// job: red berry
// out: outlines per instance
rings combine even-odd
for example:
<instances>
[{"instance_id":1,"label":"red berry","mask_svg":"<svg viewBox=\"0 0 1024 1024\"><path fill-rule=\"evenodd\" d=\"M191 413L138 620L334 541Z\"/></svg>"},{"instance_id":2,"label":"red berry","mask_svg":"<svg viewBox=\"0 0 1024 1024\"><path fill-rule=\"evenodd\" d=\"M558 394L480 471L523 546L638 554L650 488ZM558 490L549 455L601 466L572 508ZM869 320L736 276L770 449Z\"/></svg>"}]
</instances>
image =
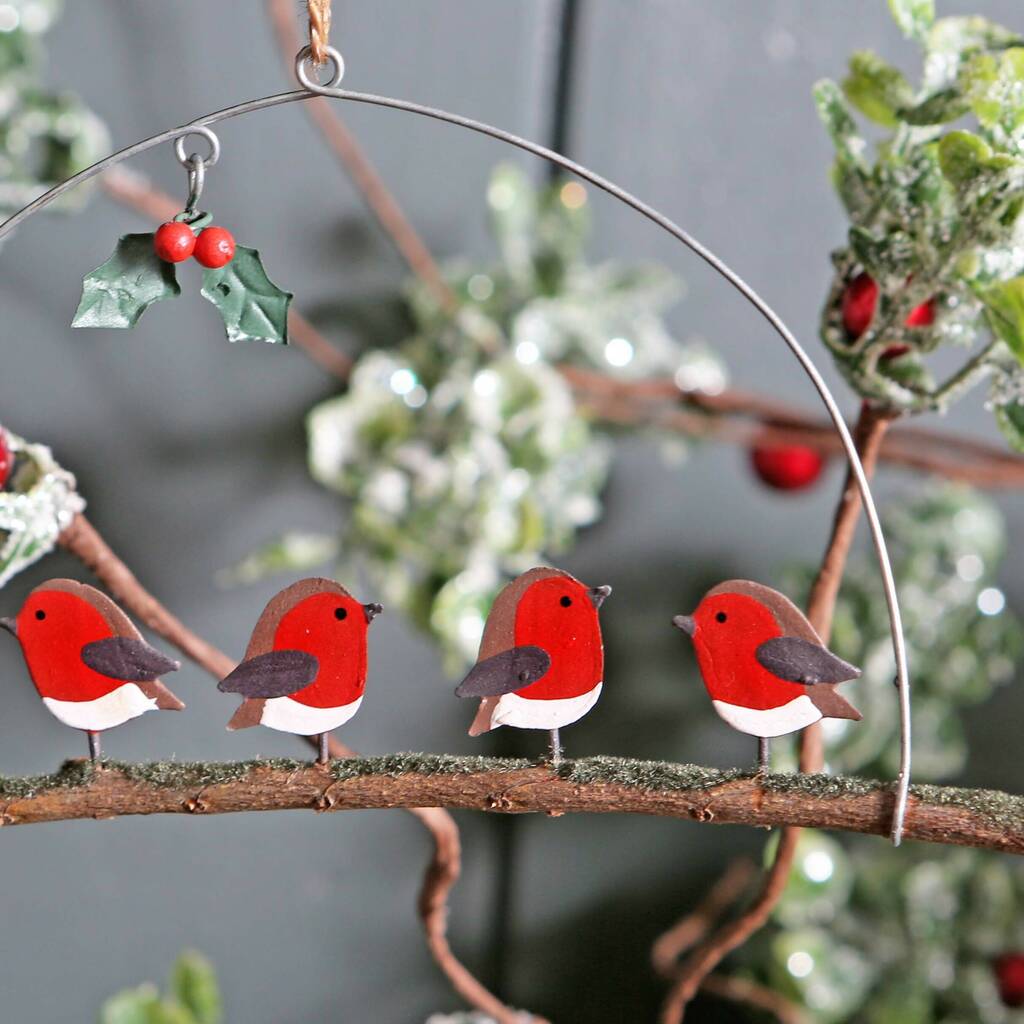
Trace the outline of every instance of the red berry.
<instances>
[{"instance_id":1,"label":"red berry","mask_svg":"<svg viewBox=\"0 0 1024 1024\"><path fill-rule=\"evenodd\" d=\"M4 487L9 477L14 461L13 456L8 446L5 433L0 426L0 490Z\"/></svg>"},{"instance_id":2,"label":"red berry","mask_svg":"<svg viewBox=\"0 0 1024 1024\"><path fill-rule=\"evenodd\" d=\"M1024 1006L1024 953L1018 952L1009 952L1001 955L993 961L993 967L999 990L1000 997L1006 1006L1014 1008Z\"/></svg>"},{"instance_id":3,"label":"red berry","mask_svg":"<svg viewBox=\"0 0 1024 1024\"><path fill-rule=\"evenodd\" d=\"M842 297L842 315L844 327L849 338L855 341L869 328L874 315L878 294L878 285L867 273L861 273L850 282Z\"/></svg>"},{"instance_id":4,"label":"red berry","mask_svg":"<svg viewBox=\"0 0 1024 1024\"><path fill-rule=\"evenodd\" d=\"M869 327L874 315L878 297L878 285L867 273L861 273L850 282L843 295L841 306L843 325L850 340L857 340ZM909 312L904 324L909 327L924 327L932 325L935 318L935 306L934 299L929 299ZM907 347L894 346L884 354L890 359L907 352Z\"/></svg>"},{"instance_id":5,"label":"red berry","mask_svg":"<svg viewBox=\"0 0 1024 1024\"><path fill-rule=\"evenodd\" d=\"M935 307L933 299L928 299L927 301L914 308L907 317L904 324L909 327L918 327L929 326L934 322L935 314Z\"/></svg>"},{"instance_id":6,"label":"red berry","mask_svg":"<svg viewBox=\"0 0 1024 1024\"><path fill-rule=\"evenodd\" d=\"M759 478L767 485L775 489L786 491L800 490L810 486L818 479L824 466L824 458L815 448L797 445L785 446L759 446L754 448L751 453L752 464Z\"/></svg>"},{"instance_id":7,"label":"red berry","mask_svg":"<svg viewBox=\"0 0 1024 1024\"><path fill-rule=\"evenodd\" d=\"M205 267L213 269L223 267L233 259L236 246L234 238L228 230L221 227L211 226L201 231L197 238L194 253L195 259Z\"/></svg>"},{"instance_id":8,"label":"red berry","mask_svg":"<svg viewBox=\"0 0 1024 1024\"><path fill-rule=\"evenodd\" d=\"M157 255L163 261L175 263L186 260L191 256L196 245L196 236L188 225L182 222L171 221L164 224L157 230L154 236L154 248Z\"/></svg>"}]
</instances>

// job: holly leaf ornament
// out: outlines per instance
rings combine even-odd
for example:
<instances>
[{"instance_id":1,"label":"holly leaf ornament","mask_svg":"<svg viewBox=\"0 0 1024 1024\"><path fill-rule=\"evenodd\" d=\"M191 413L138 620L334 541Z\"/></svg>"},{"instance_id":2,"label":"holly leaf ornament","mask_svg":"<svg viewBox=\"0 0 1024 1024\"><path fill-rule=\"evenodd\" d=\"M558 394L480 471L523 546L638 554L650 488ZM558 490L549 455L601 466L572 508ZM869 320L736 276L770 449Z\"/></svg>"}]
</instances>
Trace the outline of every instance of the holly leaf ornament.
<instances>
[{"instance_id":1,"label":"holly leaf ornament","mask_svg":"<svg viewBox=\"0 0 1024 1024\"><path fill-rule=\"evenodd\" d=\"M232 342L253 340L276 344L287 344L287 316L292 293L282 290L268 278L257 250L239 245L232 260L223 267L206 269L203 274L202 295L217 307L224 320L228 340Z\"/></svg>"},{"instance_id":2,"label":"holly leaf ornament","mask_svg":"<svg viewBox=\"0 0 1024 1024\"><path fill-rule=\"evenodd\" d=\"M82 296L71 326L77 328L133 328L144 312L154 303L180 294L173 264L161 260L154 251L154 237L152 233L122 235L110 258L84 278Z\"/></svg>"}]
</instances>

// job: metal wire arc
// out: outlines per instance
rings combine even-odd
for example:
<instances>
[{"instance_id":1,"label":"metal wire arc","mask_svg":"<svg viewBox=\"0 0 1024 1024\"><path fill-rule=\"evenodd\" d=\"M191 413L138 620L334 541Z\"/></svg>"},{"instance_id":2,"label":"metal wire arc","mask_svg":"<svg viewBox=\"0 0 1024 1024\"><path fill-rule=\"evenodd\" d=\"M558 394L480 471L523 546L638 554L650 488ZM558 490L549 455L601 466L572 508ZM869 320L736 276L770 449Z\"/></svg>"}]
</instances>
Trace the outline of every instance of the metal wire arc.
<instances>
[{"instance_id":1,"label":"metal wire arc","mask_svg":"<svg viewBox=\"0 0 1024 1024\"><path fill-rule=\"evenodd\" d=\"M784 341L807 375L822 401L838 433L862 500L883 583L897 671L901 737L901 756L891 837L895 845L900 843L911 777L910 683L900 609L889 556L872 492L848 427L829 388L809 356L773 309L734 271L676 223L630 193L582 165L543 146L486 123L435 108L396 98L311 85L309 88L265 97L230 106L125 148L73 176L40 197L0 225L0 239L70 189L135 155L213 124L251 112L319 96L399 110L455 125L506 143L555 164L586 181L629 206L666 231L703 260L751 303Z\"/></svg>"}]
</instances>

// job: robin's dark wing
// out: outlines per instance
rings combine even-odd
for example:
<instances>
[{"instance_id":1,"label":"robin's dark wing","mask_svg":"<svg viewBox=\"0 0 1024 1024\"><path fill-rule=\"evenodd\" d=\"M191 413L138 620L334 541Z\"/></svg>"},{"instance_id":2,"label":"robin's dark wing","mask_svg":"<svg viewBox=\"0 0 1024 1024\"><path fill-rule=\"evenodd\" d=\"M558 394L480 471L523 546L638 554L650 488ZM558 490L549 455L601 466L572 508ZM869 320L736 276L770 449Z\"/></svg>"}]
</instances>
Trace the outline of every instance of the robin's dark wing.
<instances>
[{"instance_id":1,"label":"robin's dark wing","mask_svg":"<svg viewBox=\"0 0 1024 1024\"><path fill-rule=\"evenodd\" d=\"M833 654L824 647L799 637L781 636L769 640L759 645L755 653L757 661L766 669L784 680L809 685L826 683L833 684L857 678L861 675L861 670Z\"/></svg>"},{"instance_id":2,"label":"robin's dark wing","mask_svg":"<svg viewBox=\"0 0 1024 1024\"><path fill-rule=\"evenodd\" d=\"M533 646L524 646L509 649L477 663L455 690L457 697L478 697L499 696L519 690L541 679L550 668L550 657L543 649Z\"/></svg>"},{"instance_id":3,"label":"robin's dark wing","mask_svg":"<svg viewBox=\"0 0 1024 1024\"><path fill-rule=\"evenodd\" d=\"M290 695L304 688L314 681L319 671L318 659L312 655L298 650L275 650L249 659L238 665L234 671L218 683L218 689L224 692L241 694L246 697L267 699Z\"/></svg>"},{"instance_id":4,"label":"robin's dark wing","mask_svg":"<svg viewBox=\"0 0 1024 1024\"><path fill-rule=\"evenodd\" d=\"M84 645L81 651L81 657L86 666L100 674L113 679L135 682L148 682L180 668L180 663L166 656L140 639L123 636L113 636Z\"/></svg>"}]
</instances>

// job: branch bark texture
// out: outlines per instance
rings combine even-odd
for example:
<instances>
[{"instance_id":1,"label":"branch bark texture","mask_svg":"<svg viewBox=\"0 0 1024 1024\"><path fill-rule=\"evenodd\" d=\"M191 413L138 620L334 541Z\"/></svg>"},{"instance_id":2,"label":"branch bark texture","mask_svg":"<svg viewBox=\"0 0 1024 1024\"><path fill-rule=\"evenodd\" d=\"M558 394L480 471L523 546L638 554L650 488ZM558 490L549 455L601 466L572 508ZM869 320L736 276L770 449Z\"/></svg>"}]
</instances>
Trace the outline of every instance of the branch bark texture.
<instances>
[{"instance_id":1,"label":"branch bark texture","mask_svg":"<svg viewBox=\"0 0 1024 1024\"><path fill-rule=\"evenodd\" d=\"M4 826L78 819L173 813L197 815L242 812L307 809L326 812L356 809L442 807L501 813L594 813L645 814L706 823L762 826L789 825L888 835L893 799L889 783L847 777L801 774L757 775L737 770L607 757L565 761L555 769L522 760L423 754L396 754L383 757L336 759L325 765L284 759L244 762L184 764L172 762L141 764L69 762L55 775L29 778L0 778L0 822ZM914 786L907 816L906 838L1024 854L1024 798L994 791L935 786Z\"/></svg>"}]
</instances>

